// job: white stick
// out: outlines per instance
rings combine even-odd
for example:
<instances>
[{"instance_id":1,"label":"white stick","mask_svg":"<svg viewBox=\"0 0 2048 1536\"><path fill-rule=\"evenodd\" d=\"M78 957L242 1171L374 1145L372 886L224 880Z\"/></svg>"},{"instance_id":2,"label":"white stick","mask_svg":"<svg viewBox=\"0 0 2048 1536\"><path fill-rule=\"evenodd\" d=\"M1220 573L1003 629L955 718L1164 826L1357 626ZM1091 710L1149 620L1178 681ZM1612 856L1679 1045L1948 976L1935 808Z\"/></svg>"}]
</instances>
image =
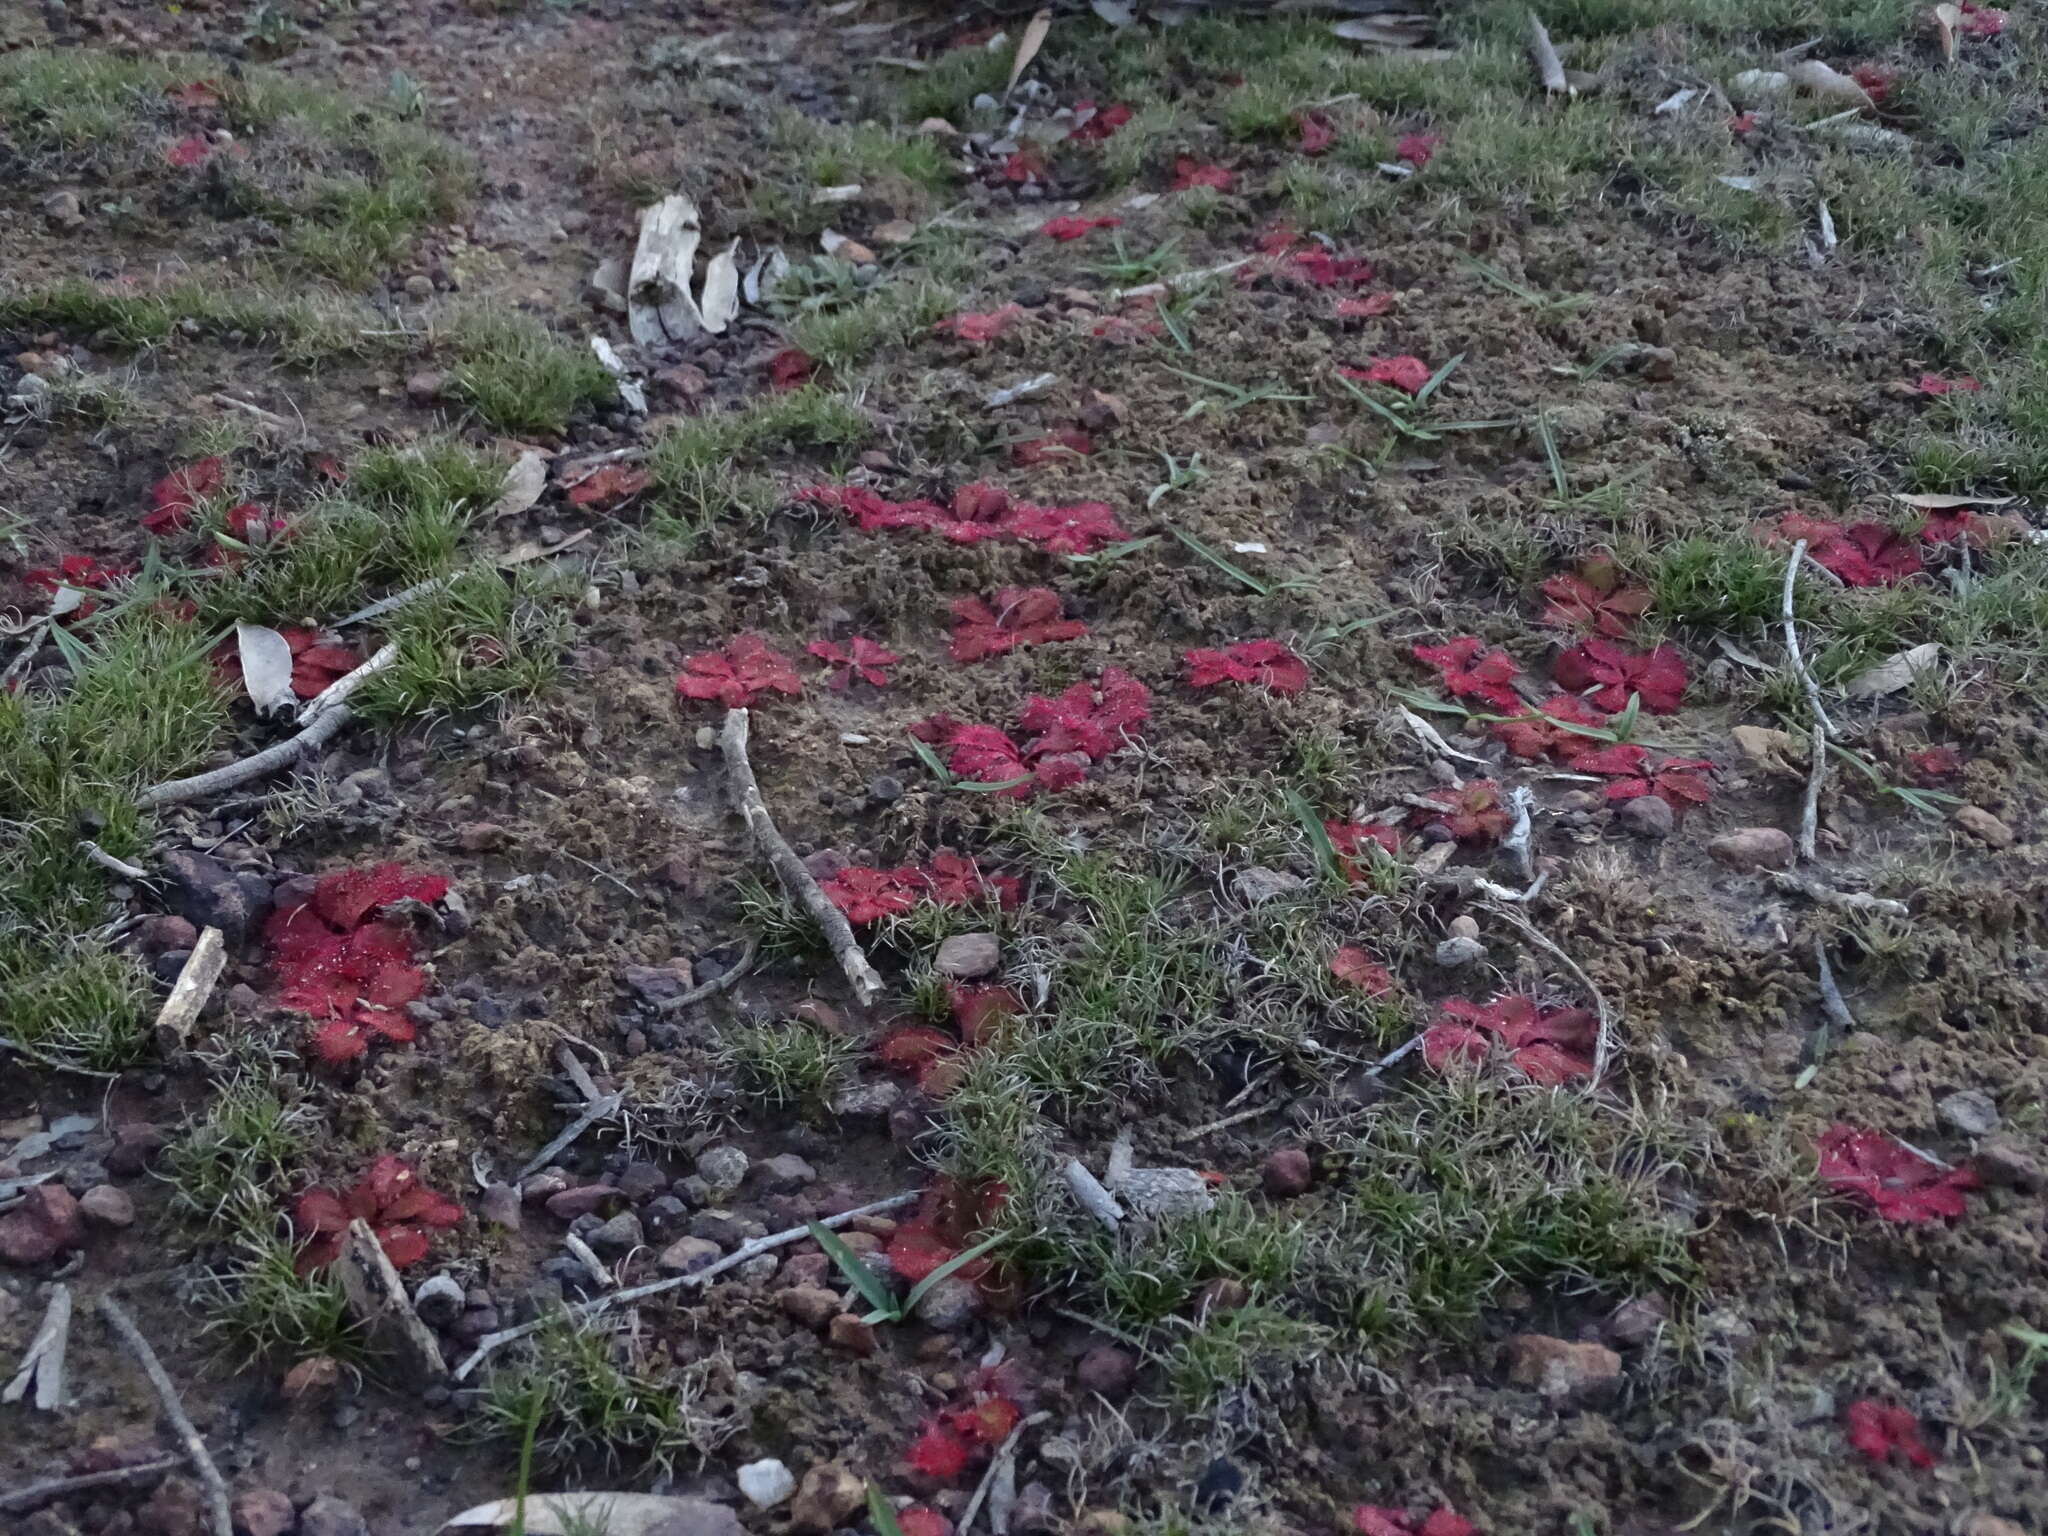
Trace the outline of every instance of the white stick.
<instances>
[{"instance_id":1,"label":"white stick","mask_svg":"<svg viewBox=\"0 0 2048 1536\"><path fill-rule=\"evenodd\" d=\"M214 1536L233 1536L228 1489L203 1440L184 1409L176 1389L150 1345L130 1316L110 1294L102 1293L97 1302L98 1310L142 1366L206 1493Z\"/></svg>"},{"instance_id":2,"label":"white stick","mask_svg":"<svg viewBox=\"0 0 2048 1536\"><path fill-rule=\"evenodd\" d=\"M1070 1159L1063 1168L1063 1178L1079 1204L1112 1232L1118 1230L1123 1219L1123 1210L1116 1200L1079 1159Z\"/></svg>"},{"instance_id":3,"label":"white stick","mask_svg":"<svg viewBox=\"0 0 2048 1536\"><path fill-rule=\"evenodd\" d=\"M122 860L108 853L92 840L81 840L78 846L90 862L115 874L128 879L146 879L147 871L140 867Z\"/></svg>"},{"instance_id":4,"label":"white stick","mask_svg":"<svg viewBox=\"0 0 2048 1536\"><path fill-rule=\"evenodd\" d=\"M1819 688L1806 664L1800 648L1794 605L1797 580L1807 545L1804 539L1797 542L1787 564L1782 590L1781 611L1785 646L1791 663L1803 687L1810 710L1810 763L1798 841L1799 858L1810 863L1816 859L1818 802L1825 777L1827 744L1832 727L1822 705Z\"/></svg>"},{"instance_id":5,"label":"white stick","mask_svg":"<svg viewBox=\"0 0 2048 1536\"><path fill-rule=\"evenodd\" d=\"M799 901L818 923L859 1004L869 1007L881 994L885 985L866 957L844 914L829 900L777 828L763 798L748 756L750 715L745 708L728 709L720 741L735 803L754 839L789 895Z\"/></svg>"},{"instance_id":6,"label":"white stick","mask_svg":"<svg viewBox=\"0 0 2048 1536\"><path fill-rule=\"evenodd\" d=\"M685 1286L699 1286L752 1258L809 1237L808 1224L749 1241L723 1259L699 1271L619 1291L566 1309L569 1318L580 1319L619 1305L629 1304ZM487 1356L502 1345L530 1335L551 1324L556 1313L546 1317L484 1336L452 1373L457 1381L465 1379ZM833 1230L865 1216L884 1213L918 1201L919 1191L910 1191L820 1220L819 1225Z\"/></svg>"},{"instance_id":7,"label":"white stick","mask_svg":"<svg viewBox=\"0 0 2048 1536\"><path fill-rule=\"evenodd\" d=\"M302 706L297 717L299 725L307 725L332 708L338 707L371 678L395 664L399 657L399 647L395 641L383 646L361 665L336 680Z\"/></svg>"},{"instance_id":8,"label":"white stick","mask_svg":"<svg viewBox=\"0 0 2048 1536\"><path fill-rule=\"evenodd\" d=\"M1569 84L1562 64L1544 24L1533 10L1528 13L1527 23L1530 51L1538 68L1541 81L1547 94L1577 95Z\"/></svg>"}]
</instances>

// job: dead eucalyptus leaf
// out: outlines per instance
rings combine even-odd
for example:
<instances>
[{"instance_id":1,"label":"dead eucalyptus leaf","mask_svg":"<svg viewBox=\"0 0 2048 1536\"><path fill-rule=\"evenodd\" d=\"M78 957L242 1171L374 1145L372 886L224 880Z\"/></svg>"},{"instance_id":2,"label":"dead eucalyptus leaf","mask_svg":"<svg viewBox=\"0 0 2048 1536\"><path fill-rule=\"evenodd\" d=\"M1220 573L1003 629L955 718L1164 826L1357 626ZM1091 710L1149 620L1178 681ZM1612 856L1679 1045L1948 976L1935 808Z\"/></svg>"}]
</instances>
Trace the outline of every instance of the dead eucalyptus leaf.
<instances>
[{"instance_id":1,"label":"dead eucalyptus leaf","mask_svg":"<svg viewBox=\"0 0 2048 1536\"><path fill-rule=\"evenodd\" d=\"M1046 40L1052 23L1053 13L1049 8L1040 10L1033 15L1020 38L1004 94L1006 99L1016 87L1024 72L1035 58Z\"/></svg>"},{"instance_id":2,"label":"dead eucalyptus leaf","mask_svg":"<svg viewBox=\"0 0 2048 1536\"><path fill-rule=\"evenodd\" d=\"M546 456L536 449L526 449L508 469L501 483L500 492L486 515L494 519L518 514L525 511L536 503L545 488L547 476Z\"/></svg>"},{"instance_id":3,"label":"dead eucalyptus leaf","mask_svg":"<svg viewBox=\"0 0 2048 1536\"><path fill-rule=\"evenodd\" d=\"M721 334L740 312L740 279L737 263L739 241L735 239L730 246L712 256L706 267L698 308L704 328L712 334Z\"/></svg>"},{"instance_id":4,"label":"dead eucalyptus leaf","mask_svg":"<svg viewBox=\"0 0 2048 1536\"><path fill-rule=\"evenodd\" d=\"M1959 6L1943 2L1933 7L1932 12L1943 56L1946 61L1953 62L1956 55L1956 39L1962 23L1963 14Z\"/></svg>"},{"instance_id":5,"label":"dead eucalyptus leaf","mask_svg":"<svg viewBox=\"0 0 2048 1536\"><path fill-rule=\"evenodd\" d=\"M1937 642L1927 642L1896 654L1848 681L1844 690L1849 697L1861 699L1885 696L1906 688L1923 672L1937 664L1942 648Z\"/></svg>"},{"instance_id":6,"label":"dead eucalyptus leaf","mask_svg":"<svg viewBox=\"0 0 2048 1536\"><path fill-rule=\"evenodd\" d=\"M278 631L264 626L238 623L236 627L237 647L245 689L259 714L268 715L296 708L296 698L292 684L293 658L290 645Z\"/></svg>"},{"instance_id":7,"label":"dead eucalyptus leaf","mask_svg":"<svg viewBox=\"0 0 2048 1536\"><path fill-rule=\"evenodd\" d=\"M578 1536L582 1532L601 1531L607 1536L649 1536L672 1520L678 1529L710 1527L715 1521L730 1525L731 1515L724 1507L699 1498L611 1491L529 1494L524 1501L524 1526L527 1536ZM520 1500L509 1498L479 1505L454 1516L439 1529L443 1533L510 1530L518 1516Z\"/></svg>"},{"instance_id":8,"label":"dead eucalyptus leaf","mask_svg":"<svg viewBox=\"0 0 2048 1536\"><path fill-rule=\"evenodd\" d=\"M1136 13L1133 7L1118 0L1090 0L1091 10L1102 20L1113 28L1120 30L1128 27L1136 21Z\"/></svg>"},{"instance_id":9,"label":"dead eucalyptus leaf","mask_svg":"<svg viewBox=\"0 0 2048 1536\"><path fill-rule=\"evenodd\" d=\"M1891 499L1905 505L1924 510L1951 510L1956 508L1982 506L1991 507L2007 505L2017 500L2014 496L1998 496L1937 493L1892 493Z\"/></svg>"}]
</instances>

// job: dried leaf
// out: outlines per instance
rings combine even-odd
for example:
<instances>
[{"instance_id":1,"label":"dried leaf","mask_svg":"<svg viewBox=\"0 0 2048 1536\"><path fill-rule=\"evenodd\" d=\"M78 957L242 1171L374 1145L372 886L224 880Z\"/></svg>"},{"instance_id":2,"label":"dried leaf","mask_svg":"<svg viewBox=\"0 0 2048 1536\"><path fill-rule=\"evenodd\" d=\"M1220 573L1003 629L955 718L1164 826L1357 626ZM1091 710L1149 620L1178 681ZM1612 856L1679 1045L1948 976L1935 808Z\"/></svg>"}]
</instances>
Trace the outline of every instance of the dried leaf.
<instances>
[{"instance_id":1,"label":"dried leaf","mask_svg":"<svg viewBox=\"0 0 2048 1536\"><path fill-rule=\"evenodd\" d=\"M526 449L507 470L500 487L500 492L486 515L491 518L502 518L523 512L535 504L545 488L547 476L547 458L540 450Z\"/></svg>"},{"instance_id":2,"label":"dried leaf","mask_svg":"<svg viewBox=\"0 0 2048 1536\"><path fill-rule=\"evenodd\" d=\"M245 689L259 714L268 715L297 707L292 684L294 657L290 643L276 629L239 622L236 627L238 652Z\"/></svg>"},{"instance_id":3,"label":"dried leaf","mask_svg":"<svg viewBox=\"0 0 2048 1536\"><path fill-rule=\"evenodd\" d=\"M1803 778L1805 774L1806 747L1800 740L1787 732L1772 728L1749 725L1731 727L1731 734L1739 750L1759 769L1791 778Z\"/></svg>"},{"instance_id":4,"label":"dried leaf","mask_svg":"<svg viewBox=\"0 0 2048 1536\"><path fill-rule=\"evenodd\" d=\"M1133 24L1136 19L1136 12L1131 6L1119 0L1090 0L1090 9L1101 19L1113 28L1121 30Z\"/></svg>"},{"instance_id":5,"label":"dried leaf","mask_svg":"<svg viewBox=\"0 0 2048 1536\"><path fill-rule=\"evenodd\" d=\"M1049 33L1054 15L1050 8L1040 10L1033 15L1021 36L1004 93L1006 99L1015 88L1025 71L1041 49Z\"/></svg>"},{"instance_id":6,"label":"dried leaf","mask_svg":"<svg viewBox=\"0 0 2048 1536\"><path fill-rule=\"evenodd\" d=\"M713 334L721 334L740 312L739 274L736 259L739 242L736 238L726 249L712 256L706 267L698 306L704 328Z\"/></svg>"},{"instance_id":7,"label":"dried leaf","mask_svg":"<svg viewBox=\"0 0 2048 1536\"><path fill-rule=\"evenodd\" d=\"M1784 71L1793 83L1810 94L1819 98L1867 108L1874 108L1875 102L1870 92L1856 80L1839 72L1823 61L1806 58Z\"/></svg>"},{"instance_id":8,"label":"dried leaf","mask_svg":"<svg viewBox=\"0 0 2048 1536\"><path fill-rule=\"evenodd\" d=\"M1909 686L1920 674L1937 664L1942 648L1937 642L1927 642L1897 653L1881 663L1851 678L1844 687L1850 698L1875 698L1898 692Z\"/></svg>"},{"instance_id":9,"label":"dried leaf","mask_svg":"<svg viewBox=\"0 0 2048 1536\"><path fill-rule=\"evenodd\" d=\"M1932 14L1936 27L1944 60L1953 62L1956 52L1956 35L1962 23L1962 11L1956 4L1942 3L1933 7Z\"/></svg>"}]
</instances>

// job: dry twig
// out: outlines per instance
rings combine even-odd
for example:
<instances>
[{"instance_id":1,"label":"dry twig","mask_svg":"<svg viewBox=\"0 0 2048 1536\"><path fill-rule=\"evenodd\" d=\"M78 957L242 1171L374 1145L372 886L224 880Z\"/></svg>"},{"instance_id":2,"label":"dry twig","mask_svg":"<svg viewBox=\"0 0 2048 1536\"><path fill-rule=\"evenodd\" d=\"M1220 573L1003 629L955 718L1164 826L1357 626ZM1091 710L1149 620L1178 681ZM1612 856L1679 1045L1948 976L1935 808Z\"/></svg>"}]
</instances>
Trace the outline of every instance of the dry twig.
<instances>
[{"instance_id":1,"label":"dry twig","mask_svg":"<svg viewBox=\"0 0 2048 1536\"><path fill-rule=\"evenodd\" d=\"M1078 1204L1112 1232L1118 1230L1123 1218L1122 1208L1109 1191L1078 1158L1068 1160L1062 1171L1063 1177Z\"/></svg>"},{"instance_id":2,"label":"dry twig","mask_svg":"<svg viewBox=\"0 0 2048 1536\"><path fill-rule=\"evenodd\" d=\"M746 938L742 952L733 965L714 977L677 996L660 1001L654 1005L654 1011L661 1014L674 1013L703 1001L733 986L750 971L758 952L759 937L750 933Z\"/></svg>"},{"instance_id":3,"label":"dry twig","mask_svg":"<svg viewBox=\"0 0 2048 1536\"><path fill-rule=\"evenodd\" d=\"M147 878L147 871L141 867L120 859L108 853L95 842L88 839L77 844L80 850L90 862L116 875L127 879L136 880Z\"/></svg>"},{"instance_id":4,"label":"dry twig","mask_svg":"<svg viewBox=\"0 0 2048 1536\"><path fill-rule=\"evenodd\" d=\"M870 1006L883 991L883 980L869 962L844 915L829 899L778 830L762 796L748 755L750 715L746 708L728 709L719 742L730 779L734 801L758 847L767 857L785 891L802 904L820 926L860 1005Z\"/></svg>"},{"instance_id":5,"label":"dry twig","mask_svg":"<svg viewBox=\"0 0 2048 1536\"><path fill-rule=\"evenodd\" d=\"M809 1234L809 1225L790 1228L743 1244L724 1258L702 1270L649 1283L593 1299L564 1310L571 1320L579 1320L619 1305L626 1305L685 1286L700 1286L752 1258L806 1238ZM560 1312L485 1336L454 1370L455 1380L464 1380L486 1357L502 1345L530 1335L549 1325ZM898 1209L921 1198L919 1191L910 1191L820 1220L819 1224L831 1230L857 1219Z\"/></svg>"},{"instance_id":6,"label":"dry twig","mask_svg":"<svg viewBox=\"0 0 2048 1536\"><path fill-rule=\"evenodd\" d=\"M1040 1410L1022 1420L1013 1427L996 1452L960 1520L956 1529L956 1536L967 1536L982 1506L989 1496L1002 1468L1012 1467L1017 1445L1025 1431L1049 1419L1050 1411ZM992 1520L997 1536L1001 1536L1006 1522L994 1524L992 1508Z\"/></svg>"},{"instance_id":7,"label":"dry twig","mask_svg":"<svg viewBox=\"0 0 2048 1536\"><path fill-rule=\"evenodd\" d=\"M109 1294L102 1294L97 1301L98 1310L143 1368L206 1493L213 1536L233 1536L228 1489L203 1440L184 1409L175 1386L158 1359L151 1345L124 1308Z\"/></svg>"},{"instance_id":8,"label":"dry twig","mask_svg":"<svg viewBox=\"0 0 2048 1536\"><path fill-rule=\"evenodd\" d=\"M179 1465L179 1457L169 1456L127 1467L52 1479L0 1493L0 1512L17 1513L33 1510L44 1504L82 1492L146 1479L168 1471Z\"/></svg>"},{"instance_id":9,"label":"dry twig","mask_svg":"<svg viewBox=\"0 0 2048 1536\"><path fill-rule=\"evenodd\" d=\"M137 807L147 810L191 801L261 778L325 747L348 723L354 712L344 703L324 712L293 736L248 757L215 770L145 788L137 797Z\"/></svg>"},{"instance_id":10,"label":"dry twig","mask_svg":"<svg viewBox=\"0 0 2048 1536\"><path fill-rule=\"evenodd\" d=\"M1592 1004L1597 1023L1593 1070L1587 1085L1589 1089L1599 1087L1615 1049L1614 1038L1616 1019L1603 994L1586 973L1570 955L1545 935L1515 906L1493 903L1490 907L1528 941L1550 956L1575 979Z\"/></svg>"}]
</instances>

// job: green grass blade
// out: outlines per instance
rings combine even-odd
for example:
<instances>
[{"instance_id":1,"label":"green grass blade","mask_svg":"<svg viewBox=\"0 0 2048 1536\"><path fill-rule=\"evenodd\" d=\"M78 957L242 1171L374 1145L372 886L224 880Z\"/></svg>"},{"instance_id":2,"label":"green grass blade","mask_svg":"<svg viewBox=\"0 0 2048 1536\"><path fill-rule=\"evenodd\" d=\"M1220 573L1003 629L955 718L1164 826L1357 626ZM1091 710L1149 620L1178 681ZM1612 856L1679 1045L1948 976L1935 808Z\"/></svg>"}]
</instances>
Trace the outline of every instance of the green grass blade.
<instances>
[{"instance_id":1,"label":"green grass blade","mask_svg":"<svg viewBox=\"0 0 2048 1536\"><path fill-rule=\"evenodd\" d=\"M1003 1241L1004 1234L999 1233L955 1255L930 1273L911 1290L903 1305L904 1315L913 1312L920 1299L938 1284Z\"/></svg>"},{"instance_id":2,"label":"green grass blade","mask_svg":"<svg viewBox=\"0 0 2048 1536\"><path fill-rule=\"evenodd\" d=\"M1271 597L1271 587L1232 562L1197 537L1171 525L1167 531L1190 550L1261 597Z\"/></svg>"},{"instance_id":3,"label":"green grass blade","mask_svg":"<svg viewBox=\"0 0 2048 1536\"><path fill-rule=\"evenodd\" d=\"M814 1221L807 1224L808 1233L832 1259L842 1273L866 1299L874 1310L869 1321L881 1320L896 1321L905 1314L887 1285L869 1269L835 1232Z\"/></svg>"}]
</instances>

